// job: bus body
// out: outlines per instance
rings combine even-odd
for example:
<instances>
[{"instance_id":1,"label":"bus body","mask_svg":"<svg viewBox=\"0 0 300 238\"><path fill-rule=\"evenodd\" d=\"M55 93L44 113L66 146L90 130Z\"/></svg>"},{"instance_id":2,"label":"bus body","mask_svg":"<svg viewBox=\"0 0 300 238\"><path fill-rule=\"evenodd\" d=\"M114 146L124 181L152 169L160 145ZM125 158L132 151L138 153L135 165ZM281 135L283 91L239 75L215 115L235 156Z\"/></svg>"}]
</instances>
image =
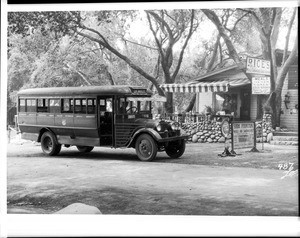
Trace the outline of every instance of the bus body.
<instances>
[{"instance_id":1,"label":"bus body","mask_svg":"<svg viewBox=\"0 0 300 238\"><path fill-rule=\"evenodd\" d=\"M155 158L158 151L165 151L170 157L175 158L179 157L184 153L185 147L185 141L188 136L180 134L180 128L177 122L172 123L160 120L153 120L151 110L151 92L145 88L133 86L88 86L84 87L67 87L45 88L37 88L21 90L17 95L17 121L21 134L21 138L34 141L41 142L41 146L44 153L48 155L56 155L60 152L62 144L66 147L73 146L77 146L78 150L82 152L89 152L96 146L102 146L116 148L135 148L139 159L145 161L149 161Z\"/></svg>"}]
</instances>

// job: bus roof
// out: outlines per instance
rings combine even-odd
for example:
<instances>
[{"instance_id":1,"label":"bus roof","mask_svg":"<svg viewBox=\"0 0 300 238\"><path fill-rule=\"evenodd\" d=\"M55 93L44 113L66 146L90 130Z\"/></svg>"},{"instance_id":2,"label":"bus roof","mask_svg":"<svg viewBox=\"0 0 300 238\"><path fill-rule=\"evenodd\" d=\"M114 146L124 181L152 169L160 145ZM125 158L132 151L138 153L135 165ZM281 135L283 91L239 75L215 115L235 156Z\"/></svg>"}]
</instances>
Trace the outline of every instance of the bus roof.
<instances>
[{"instance_id":1,"label":"bus roof","mask_svg":"<svg viewBox=\"0 0 300 238\"><path fill-rule=\"evenodd\" d=\"M54 96L65 96L88 95L127 95L131 96L135 95L144 96L150 96L152 95L151 91L144 87L137 86L115 85L111 85L107 86L94 86L72 87L57 87L41 88L37 88L25 89L18 92L18 96L45 96L49 97Z\"/></svg>"}]
</instances>

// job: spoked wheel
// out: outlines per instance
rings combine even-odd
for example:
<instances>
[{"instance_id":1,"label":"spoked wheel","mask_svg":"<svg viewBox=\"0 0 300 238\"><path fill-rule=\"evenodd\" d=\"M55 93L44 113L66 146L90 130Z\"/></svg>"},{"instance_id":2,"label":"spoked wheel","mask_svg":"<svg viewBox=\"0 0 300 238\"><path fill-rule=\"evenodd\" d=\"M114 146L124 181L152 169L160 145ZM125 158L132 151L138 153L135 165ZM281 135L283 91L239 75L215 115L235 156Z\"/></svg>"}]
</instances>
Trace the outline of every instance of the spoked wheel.
<instances>
[{"instance_id":1,"label":"spoked wheel","mask_svg":"<svg viewBox=\"0 0 300 238\"><path fill-rule=\"evenodd\" d=\"M61 144L58 144L55 135L51 132L48 131L44 133L43 134L41 138L41 147L43 151L46 155L52 156L56 155L60 152L61 148Z\"/></svg>"},{"instance_id":2,"label":"spoked wheel","mask_svg":"<svg viewBox=\"0 0 300 238\"><path fill-rule=\"evenodd\" d=\"M80 152L85 152L86 153L92 151L94 147L90 146L77 146L77 148L79 151Z\"/></svg>"},{"instance_id":3,"label":"spoked wheel","mask_svg":"<svg viewBox=\"0 0 300 238\"><path fill-rule=\"evenodd\" d=\"M180 141L175 141L169 142L168 146L166 146L165 150L168 156L172 158L178 158L183 155L183 154L185 150L185 144L186 146L185 140L178 140Z\"/></svg>"},{"instance_id":4,"label":"spoked wheel","mask_svg":"<svg viewBox=\"0 0 300 238\"><path fill-rule=\"evenodd\" d=\"M153 138L150 136L146 134L143 134L139 136L136 141L135 147L138 158L143 161L149 161L153 160L156 156L157 152L157 145Z\"/></svg>"}]
</instances>

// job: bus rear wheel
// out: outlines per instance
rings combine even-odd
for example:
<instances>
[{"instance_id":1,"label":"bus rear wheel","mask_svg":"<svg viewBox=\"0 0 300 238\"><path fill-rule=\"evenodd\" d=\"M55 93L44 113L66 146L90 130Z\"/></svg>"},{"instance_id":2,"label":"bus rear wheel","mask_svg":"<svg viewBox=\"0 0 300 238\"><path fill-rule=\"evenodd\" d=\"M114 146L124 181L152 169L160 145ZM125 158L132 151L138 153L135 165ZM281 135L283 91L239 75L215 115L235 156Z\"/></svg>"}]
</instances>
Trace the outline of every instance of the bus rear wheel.
<instances>
[{"instance_id":1,"label":"bus rear wheel","mask_svg":"<svg viewBox=\"0 0 300 238\"><path fill-rule=\"evenodd\" d=\"M76 146L79 152L83 152L86 153L92 151L94 147L90 146Z\"/></svg>"},{"instance_id":2,"label":"bus rear wheel","mask_svg":"<svg viewBox=\"0 0 300 238\"><path fill-rule=\"evenodd\" d=\"M156 156L158 148L157 149L157 145L153 138L149 135L145 134L141 134L137 139L135 145L136 152L138 157L141 161L149 161L153 160Z\"/></svg>"},{"instance_id":3,"label":"bus rear wheel","mask_svg":"<svg viewBox=\"0 0 300 238\"><path fill-rule=\"evenodd\" d=\"M185 144L186 146L185 140L180 140L178 141L173 141L168 143L168 146L166 146L165 150L168 156L172 158L178 158L183 155L183 154L185 150Z\"/></svg>"},{"instance_id":4,"label":"bus rear wheel","mask_svg":"<svg viewBox=\"0 0 300 238\"><path fill-rule=\"evenodd\" d=\"M55 135L51 132L48 131L44 133L43 134L41 138L41 147L44 153L45 154L51 156L57 155L60 151L61 149L61 145L57 143L57 141Z\"/></svg>"}]
</instances>

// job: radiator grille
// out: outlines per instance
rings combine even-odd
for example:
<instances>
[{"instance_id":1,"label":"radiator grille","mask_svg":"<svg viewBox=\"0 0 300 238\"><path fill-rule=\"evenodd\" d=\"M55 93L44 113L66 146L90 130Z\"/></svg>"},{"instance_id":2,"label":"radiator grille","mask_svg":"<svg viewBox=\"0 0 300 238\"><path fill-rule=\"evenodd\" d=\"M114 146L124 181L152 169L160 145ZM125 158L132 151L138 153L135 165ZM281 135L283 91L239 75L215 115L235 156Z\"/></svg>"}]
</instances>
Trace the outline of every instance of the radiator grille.
<instances>
[{"instance_id":1,"label":"radiator grille","mask_svg":"<svg viewBox=\"0 0 300 238\"><path fill-rule=\"evenodd\" d=\"M140 128L141 128L141 126L137 124L120 124L115 126L116 138L116 147L124 147L129 142L134 131Z\"/></svg>"}]
</instances>

